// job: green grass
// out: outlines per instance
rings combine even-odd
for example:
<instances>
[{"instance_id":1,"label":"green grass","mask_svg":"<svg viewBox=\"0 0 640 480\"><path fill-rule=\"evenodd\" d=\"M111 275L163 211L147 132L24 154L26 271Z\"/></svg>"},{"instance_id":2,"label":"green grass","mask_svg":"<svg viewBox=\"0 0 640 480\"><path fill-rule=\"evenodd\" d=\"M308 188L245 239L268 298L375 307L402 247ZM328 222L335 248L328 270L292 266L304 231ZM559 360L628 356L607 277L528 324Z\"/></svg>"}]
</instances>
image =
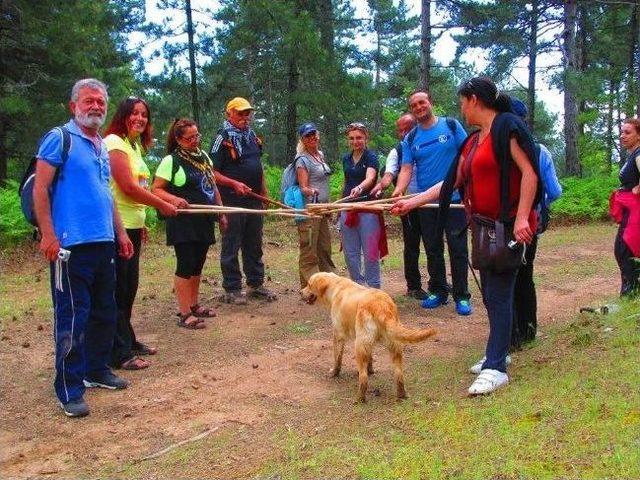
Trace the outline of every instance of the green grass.
<instances>
[{"instance_id":1,"label":"green grass","mask_svg":"<svg viewBox=\"0 0 640 480\"><path fill-rule=\"evenodd\" d=\"M372 400L369 405L343 408L347 412L334 412L333 426L311 436L306 431L282 430L273 438L274 446L279 446L279 457L272 460L259 472L259 476L286 478L347 477L380 479L419 478L517 479L522 478L640 478L640 391L638 387L640 334L639 303L627 304L619 314L604 316L579 316L567 327L552 329L548 338L516 356L510 385L490 397L470 399L461 395L472 378L464 372L474 357L424 362L407 381L413 391L412 399L389 407Z\"/></svg>"}]
</instances>

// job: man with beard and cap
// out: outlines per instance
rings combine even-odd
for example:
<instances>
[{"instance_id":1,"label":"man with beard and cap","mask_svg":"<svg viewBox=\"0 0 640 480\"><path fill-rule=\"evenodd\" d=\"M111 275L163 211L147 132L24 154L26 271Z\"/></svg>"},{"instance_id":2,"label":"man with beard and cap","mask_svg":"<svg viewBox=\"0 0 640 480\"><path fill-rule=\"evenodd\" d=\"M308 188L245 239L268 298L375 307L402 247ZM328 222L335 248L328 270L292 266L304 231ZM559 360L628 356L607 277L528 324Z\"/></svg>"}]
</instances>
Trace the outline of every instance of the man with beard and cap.
<instances>
[{"instance_id":1,"label":"man with beard and cap","mask_svg":"<svg viewBox=\"0 0 640 480\"><path fill-rule=\"evenodd\" d=\"M407 296L420 300L425 299L428 294L422 288L422 281L419 266L421 235L419 215L419 210L414 210L401 217L403 240L403 252L404 274L407 285ZM396 132L399 142L388 154L385 165L385 172L380 181L373 188L369 194L373 197L379 196L392 182L395 184L400 171L402 158L402 139L417 125L414 117L408 112L399 117L396 123ZM407 190L408 194L418 193L415 168L413 170Z\"/></svg>"},{"instance_id":2,"label":"man with beard and cap","mask_svg":"<svg viewBox=\"0 0 640 480\"><path fill-rule=\"evenodd\" d=\"M226 119L213 142L210 153L215 168L215 177L224 205L256 209L264 208L262 201L251 194L267 196L262 160L262 143L250 126L254 109L246 99L237 96L228 102L225 109ZM234 214L228 216L228 226L222 237L220 260L224 293L221 300L229 304L242 305L247 303L246 296L272 301L276 300L276 295L264 286L265 269L262 258L263 224L263 216L251 214ZM242 276L238 255L242 251L242 269L246 278L247 296L242 291Z\"/></svg>"},{"instance_id":3,"label":"man with beard and cap","mask_svg":"<svg viewBox=\"0 0 640 480\"><path fill-rule=\"evenodd\" d=\"M83 398L85 387L100 387L113 390L127 388L127 382L113 373L108 365L116 326L117 306L114 298L116 241L119 255L129 259L133 253L133 247L120 220L109 185L110 173L108 152L97 130L103 125L106 115L108 99L106 86L96 79L82 79L73 86L69 105L74 118L62 127L53 129L44 136L38 150L34 192L34 209L42 237L39 248L51 263L51 286L54 311L55 362L56 374L54 384L56 395L65 414L70 417L81 417L89 414L89 409Z\"/></svg>"},{"instance_id":4,"label":"man with beard and cap","mask_svg":"<svg viewBox=\"0 0 640 480\"><path fill-rule=\"evenodd\" d=\"M434 116L432 105L432 98L427 91L416 91L410 95L408 100L410 111L419 124L404 137L402 144L402 165L395 190L392 195L399 196L406 190L414 169L416 170L417 191L423 192L444 179L466 137L466 132L460 123L454 119ZM441 235L438 239L437 230L438 209L420 209L419 213L421 232L427 255L427 267L429 275L428 295L422 302L422 308L436 308L448 302L449 287L447 283L444 259L444 242ZM469 315L472 311L468 286L468 255L465 212L459 208L449 213L445 230L446 234L451 267L453 289L452 294L455 302L456 312L460 315ZM460 202L460 195L455 191L454 202Z\"/></svg>"}]
</instances>

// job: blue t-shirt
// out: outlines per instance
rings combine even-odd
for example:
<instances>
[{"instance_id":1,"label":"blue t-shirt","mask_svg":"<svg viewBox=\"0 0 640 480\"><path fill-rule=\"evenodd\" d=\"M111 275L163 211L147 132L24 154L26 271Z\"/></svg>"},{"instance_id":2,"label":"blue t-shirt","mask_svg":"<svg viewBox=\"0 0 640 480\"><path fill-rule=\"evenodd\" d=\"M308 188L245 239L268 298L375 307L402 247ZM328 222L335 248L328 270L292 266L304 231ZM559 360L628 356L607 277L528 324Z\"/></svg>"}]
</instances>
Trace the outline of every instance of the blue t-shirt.
<instances>
[{"instance_id":1,"label":"blue t-shirt","mask_svg":"<svg viewBox=\"0 0 640 480\"><path fill-rule=\"evenodd\" d=\"M95 242L114 241L113 210L113 196L109 185L110 171L108 154L105 144L101 141L97 148L89 137L83 133L75 121L71 120L65 125L70 134L71 142L68 158L63 166L61 161L62 139L58 130L54 129L47 133L42 141L36 156L56 168L60 168L53 190L51 200L51 214L55 234L64 249L75 245Z\"/></svg>"},{"instance_id":2,"label":"blue t-shirt","mask_svg":"<svg viewBox=\"0 0 640 480\"><path fill-rule=\"evenodd\" d=\"M367 168L372 168L376 170L376 179L379 168L379 163L377 154L368 149L365 149L360 160L357 164L354 164L353 159L352 152L344 155L342 161L345 180L345 186L341 195L344 197L348 196L353 188L363 182L366 177L366 172Z\"/></svg>"},{"instance_id":3,"label":"blue t-shirt","mask_svg":"<svg viewBox=\"0 0 640 480\"><path fill-rule=\"evenodd\" d=\"M409 146L408 135L402 140L402 164L413 164L416 171L417 188L421 193L444 179L451 165L455 159L458 151L467 136L466 132L460 123L454 119L456 125L455 132L450 129L445 118L439 117L435 125L425 129L418 125L415 136ZM455 191L452 198L455 203L460 201L459 192Z\"/></svg>"}]
</instances>

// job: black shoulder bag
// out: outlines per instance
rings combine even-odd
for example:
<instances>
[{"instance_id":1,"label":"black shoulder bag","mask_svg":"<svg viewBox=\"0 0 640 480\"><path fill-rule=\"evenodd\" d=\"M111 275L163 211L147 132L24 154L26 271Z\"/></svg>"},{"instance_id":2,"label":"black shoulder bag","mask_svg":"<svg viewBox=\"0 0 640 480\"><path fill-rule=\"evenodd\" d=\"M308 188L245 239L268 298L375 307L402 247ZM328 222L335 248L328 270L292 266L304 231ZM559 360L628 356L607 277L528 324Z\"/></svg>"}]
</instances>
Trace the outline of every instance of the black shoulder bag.
<instances>
[{"instance_id":1,"label":"black shoulder bag","mask_svg":"<svg viewBox=\"0 0 640 480\"><path fill-rule=\"evenodd\" d=\"M501 273L519 268L526 263L525 254L527 245L516 242L513 235L514 219L509 218L509 173L508 168L506 172L501 171L500 215L497 220L478 214L471 214L470 220L472 243L472 252L471 259L472 267L479 270L491 270L497 273ZM478 134L465 161L464 169L466 181L465 196L465 208L470 212L470 201L472 189L471 162L475 153L479 140Z\"/></svg>"}]
</instances>

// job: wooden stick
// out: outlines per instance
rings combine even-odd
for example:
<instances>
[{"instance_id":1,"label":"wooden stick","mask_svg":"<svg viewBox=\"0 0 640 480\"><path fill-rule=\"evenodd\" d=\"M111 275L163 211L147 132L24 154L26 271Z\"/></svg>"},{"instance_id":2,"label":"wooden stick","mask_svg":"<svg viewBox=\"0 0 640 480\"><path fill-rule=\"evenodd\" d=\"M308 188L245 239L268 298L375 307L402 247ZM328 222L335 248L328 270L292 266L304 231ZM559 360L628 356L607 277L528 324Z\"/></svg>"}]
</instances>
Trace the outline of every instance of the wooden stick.
<instances>
[{"instance_id":1,"label":"wooden stick","mask_svg":"<svg viewBox=\"0 0 640 480\"><path fill-rule=\"evenodd\" d=\"M292 207L280 202L258 194L253 192L254 191L251 191L247 194L255 198L262 200L263 202L267 202L285 209L292 209Z\"/></svg>"},{"instance_id":2,"label":"wooden stick","mask_svg":"<svg viewBox=\"0 0 640 480\"><path fill-rule=\"evenodd\" d=\"M226 210L202 209L178 209L178 214L197 214L204 215L227 214L239 213L263 215L271 215L291 217L310 218L314 217L317 215L306 213L308 214L303 213L285 212L270 210L252 210L248 209L242 210L232 210L234 211Z\"/></svg>"},{"instance_id":3,"label":"wooden stick","mask_svg":"<svg viewBox=\"0 0 640 480\"><path fill-rule=\"evenodd\" d=\"M234 419L229 419L231 420L226 420L220 424L208 429L201 433L186 439L170 445L163 449L154 453L141 458L133 463L140 462L157 458L181 446L204 438L220 429L223 426L228 423L237 423L243 425L251 425Z\"/></svg>"},{"instance_id":4,"label":"wooden stick","mask_svg":"<svg viewBox=\"0 0 640 480\"><path fill-rule=\"evenodd\" d=\"M240 212L248 210L257 210L266 211L265 209L248 209L244 207L236 207L215 205L199 204L190 204L189 207L190 210L222 210L231 212L236 211ZM286 212L290 213L299 212L307 212L307 209L296 209L289 207L286 209L271 209L267 211L271 212Z\"/></svg>"}]
</instances>

